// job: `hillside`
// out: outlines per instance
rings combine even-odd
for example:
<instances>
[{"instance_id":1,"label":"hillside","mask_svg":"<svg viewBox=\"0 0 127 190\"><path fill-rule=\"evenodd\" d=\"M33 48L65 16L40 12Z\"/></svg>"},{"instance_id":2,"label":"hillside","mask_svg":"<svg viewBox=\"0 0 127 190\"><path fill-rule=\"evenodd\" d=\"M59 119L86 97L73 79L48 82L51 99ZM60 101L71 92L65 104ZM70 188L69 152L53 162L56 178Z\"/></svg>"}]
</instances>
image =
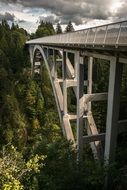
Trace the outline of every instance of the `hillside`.
<instances>
[{"instance_id":1,"label":"hillside","mask_svg":"<svg viewBox=\"0 0 127 190\"><path fill-rule=\"evenodd\" d=\"M110 169L114 180L114 186L119 190L126 190L126 160L127 156L126 143L126 134L119 136L119 144L117 152L117 162L115 163L109 168L105 168L94 161L89 145L84 151L84 157L82 163L77 163L76 156L76 152L73 147L71 142L69 142L63 137L60 125L54 98L46 68L43 65L42 75L31 79L31 69L28 50L25 46L25 42L30 38L39 37L54 34L55 31L51 23L41 23L38 28L35 34L30 35L22 28L14 24L10 27L6 21L2 21L0 25L0 140L0 168L0 189L3 190L80 190L88 189L86 190L101 190L103 187L106 171ZM105 92L107 89L109 66L108 62L103 63L94 61L94 84L93 88L96 93L100 90ZM99 129L103 131L105 120L104 115L106 111L106 104L97 104L93 104L94 113ZM127 79L126 75L127 67L125 66L123 74L122 87L122 98L120 118L124 118L126 115L126 100L125 96L127 88ZM73 102L70 102L70 109L73 109Z\"/></svg>"}]
</instances>

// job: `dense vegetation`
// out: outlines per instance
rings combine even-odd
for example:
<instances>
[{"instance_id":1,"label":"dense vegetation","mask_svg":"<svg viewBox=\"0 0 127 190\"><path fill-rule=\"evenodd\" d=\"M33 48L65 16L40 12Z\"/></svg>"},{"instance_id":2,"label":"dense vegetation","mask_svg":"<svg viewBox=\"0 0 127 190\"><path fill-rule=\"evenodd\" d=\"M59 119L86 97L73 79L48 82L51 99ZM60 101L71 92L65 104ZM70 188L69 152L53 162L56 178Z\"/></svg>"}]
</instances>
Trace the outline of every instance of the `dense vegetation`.
<instances>
[{"instance_id":1,"label":"dense vegetation","mask_svg":"<svg viewBox=\"0 0 127 190\"><path fill-rule=\"evenodd\" d=\"M78 190L97 190L102 189L104 181L105 171L103 167L94 162L90 149L87 146L84 156L83 162L77 165L76 157L76 153L72 146L71 142L66 141L63 136L59 125L59 121L54 99L47 72L44 66L41 81L37 78L31 80L29 56L27 50L25 47L25 41L30 38L30 35L23 29L14 24L10 27L6 21L2 21L0 25L0 140L0 189L3 190ZM100 62L94 65L95 72L94 77L95 82L94 87L94 91L104 91L108 88L105 82L105 77L108 72L108 63L106 63L104 68ZM55 31L51 23L47 23L41 22L35 34L31 34L31 38L55 34ZM95 109L95 116L98 122L99 129L104 125L103 113L106 111L103 105L99 106L95 104L93 108ZM122 185L126 185L125 182L126 175L124 175L125 169L121 171L120 175L125 177L118 188L122 189ZM123 97L126 87L126 78L124 72L123 83ZM57 33L62 33L60 26L57 26ZM123 149L117 152L120 160L122 154L120 153ZM105 75L101 76L102 80L98 80L98 76L102 75L102 70ZM69 27L73 30L71 22L69 22ZM125 165L125 158L122 164ZM117 183L119 179L117 176L116 181ZM124 146L121 142L120 147ZM67 26L66 31L68 32L68 27ZM112 168L112 173L115 173Z\"/></svg>"}]
</instances>

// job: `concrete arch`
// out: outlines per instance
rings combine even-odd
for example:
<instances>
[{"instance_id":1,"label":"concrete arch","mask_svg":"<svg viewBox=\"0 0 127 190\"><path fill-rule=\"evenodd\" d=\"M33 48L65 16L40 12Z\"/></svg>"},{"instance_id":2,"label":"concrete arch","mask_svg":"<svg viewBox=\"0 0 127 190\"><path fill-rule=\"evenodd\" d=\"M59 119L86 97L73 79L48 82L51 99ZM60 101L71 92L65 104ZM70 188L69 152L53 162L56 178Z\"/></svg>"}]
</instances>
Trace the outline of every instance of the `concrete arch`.
<instances>
[{"instance_id":1,"label":"concrete arch","mask_svg":"<svg viewBox=\"0 0 127 190\"><path fill-rule=\"evenodd\" d=\"M62 125L62 116L60 107L58 98L56 90L56 85L55 87L56 84L54 79L51 74L50 67L49 69L49 64L45 54L44 51L43 47L39 45L35 45L33 48L33 54L32 52L33 56L33 60L34 58L34 57L36 50L39 50L41 54L44 61L44 63L46 66L50 80L53 91L53 95L54 94L57 107L58 112L61 125ZM65 133L63 129L64 128L62 128L64 135Z\"/></svg>"},{"instance_id":2,"label":"concrete arch","mask_svg":"<svg viewBox=\"0 0 127 190\"><path fill-rule=\"evenodd\" d=\"M33 59L36 51L37 50L39 50L45 63L46 67L48 71L48 73L51 79L51 75L50 70L48 64L47 60L46 62L45 60L45 56L43 48L39 45L35 45L33 49Z\"/></svg>"}]
</instances>

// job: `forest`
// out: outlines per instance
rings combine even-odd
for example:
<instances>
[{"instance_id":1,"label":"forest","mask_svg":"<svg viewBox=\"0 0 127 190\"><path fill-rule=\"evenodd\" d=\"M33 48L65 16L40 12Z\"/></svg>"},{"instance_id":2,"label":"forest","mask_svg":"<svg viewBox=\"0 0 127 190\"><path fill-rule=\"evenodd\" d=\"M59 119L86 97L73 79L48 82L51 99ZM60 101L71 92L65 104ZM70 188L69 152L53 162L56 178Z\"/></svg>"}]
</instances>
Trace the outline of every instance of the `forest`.
<instances>
[{"instance_id":1,"label":"forest","mask_svg":"<svg viewBox=\"0 0 127 190\"><path fill-rule=\"evenodd\" d=\"M127 134L121 134L118 138L118 143L116 161L108 169L103 165L98 164L93 158L89 145L85 147L83 161L77 164L76 151L73 147L71 142L68 141L63 137L59 122L59 120L54 98L47 71L44 66L42 79L36 78L31 78L31 69L28 48L24 45L27 40L63 32L59 22L55 30L51 22L41 22L38 27L35 33L30 34L24 29L13 23L11 26L4 20L0 23L0 189L3 190L85 190L99 190L103 189L106 173L110 171L110 173L113 177L113 189L120 190L126 190L127 188ZM100 61L94 60L94 74L93 78L94 82L93 88L95 92L107 90L109 66L109 62L104 62L103 67L101 59ZM106 106L104 103L96 104L93 104L94 115L98 126L103 132L105 125L105 120L104 115L106 111ZM127 112L126 108L127 76L127 68L125 65L122 79L121 100L121 105L120 118L125 118ZM71 22L70 21L65 30L65 32L75 31Z\"/></svg>"}]
</instances>

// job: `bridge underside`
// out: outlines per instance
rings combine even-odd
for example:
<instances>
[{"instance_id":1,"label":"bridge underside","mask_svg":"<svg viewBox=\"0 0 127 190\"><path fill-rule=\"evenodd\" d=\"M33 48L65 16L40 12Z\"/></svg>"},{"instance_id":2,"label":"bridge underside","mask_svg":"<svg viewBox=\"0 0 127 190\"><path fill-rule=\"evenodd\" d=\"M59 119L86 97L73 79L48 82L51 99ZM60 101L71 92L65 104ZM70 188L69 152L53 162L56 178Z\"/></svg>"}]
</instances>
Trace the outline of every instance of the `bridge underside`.
<instances>
[{"instance_id":1,"label":"bridge underside","mask_svg":"<svg viewBox=\"0 0 127 190\"><path fill-rule=\"evenodd\" d=\"M98 50L84 49L76 48L76 49L69 47L60 47L47 45L35 44L31 44L29 47L32 69L32 75L37 72L37 68L41 68L40 53L42 56L48 71L58 111L63 133L67 139L72 141L78 152L78 160L82 159L83 149L85 144L90 143L91 148L95 159L101 161L105 158L108 163L114 161L118 133L120 133L127 130L127 120L119 121L120 94L122 73L123 64L127 63L126 51L124 51L117 53L117 51L104 51ZM92 90L93 63L94 59L99 59L108 60L110 65L109 80L109 86L107 92L99 93L93 93ZM104 133L100 133L94 119L92 112L92 108L91 104L95 101L107 101L107 105L106 128ZM72 114L68 108L68 93L69 89L72 89L75 96L76 101L75 105L76 109ZM76 129L73 130L74 126Z\"/></svg>"}]
</instances>

